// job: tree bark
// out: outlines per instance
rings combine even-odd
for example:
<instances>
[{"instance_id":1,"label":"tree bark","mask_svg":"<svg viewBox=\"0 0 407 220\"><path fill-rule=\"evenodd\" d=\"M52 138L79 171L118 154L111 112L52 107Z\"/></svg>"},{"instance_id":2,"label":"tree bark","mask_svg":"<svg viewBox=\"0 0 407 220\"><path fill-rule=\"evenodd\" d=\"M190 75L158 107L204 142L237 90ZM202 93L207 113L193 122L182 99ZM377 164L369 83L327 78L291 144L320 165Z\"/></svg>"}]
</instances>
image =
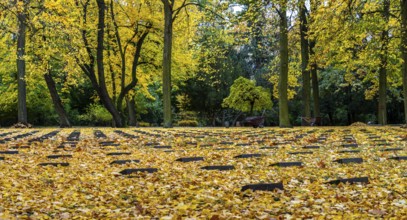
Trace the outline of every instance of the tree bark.
<instances>
[{"instance_id":1,"label":"tree bark","mask_svg":"<svg viewBox=\"0 0 407 220\"><path fill-rule=\"evenodd\" d=\"M17 4L18 3L23 2L23 9L19 11L17 15L18 23L17 46L17 72L18 80L17 78L18 84L18 122L24 124L28 124L27 114L26 93L26 81L25 76L26 70L25 55L26 39L27 17L27 10L26 8L28 4L26 0L18 0Z\"/></svg>"},{"instance_id":2,"label":"tree bark","mask_svg":"<svg viewBox=\"0 0 407 220\"><path fill-rule=\"evenodd\" d=\"M387 93L386 95L387 85L387 58L388 50L389 34L387 29L382 31L381 41L382 43L380 58L379 75L379 93L378 116L378 123L382 125L386 125L387 123L387 111L386 100ZM390 11L390 0L385 0L383 3L383 11L382 16L386 23L389 21Z\"/></svg>"},{"instance_id":3,"label":"tree bark","mask_svg":"<svg viewBox=\"0 0 407 220\"><path fill-rule=\"evenodd\" d=\"M315 52L314 50L316 42L316 39L313 39L309 41L309 45L310 49L309 51L312 58L312 61L310 66L312 85L312 92L313 104L314 116L315 118L320 117L320 108L319 89L319 85L317 71L318 67L317 62L315 56ZM311 11L313 12L317 11L318 7L320 3L319 1L315 1L311 0L310 3ZM310 22L312 22L312 17L310 17Z\"/></svg>"},{"instance_id":4,"label":"tree bark","mask_svg":"<svg viewBox=\"0 0 407 220\"><path fill-rule=\"evenodd\" d=\"M401 34L402 34L401 41L401 49L403 62L402 69L403 81L404 111L405 122L407 125L407 0L400 0L401 14L401 29L402 27Z\"/></svg>"},{"instance_id":5,"label":"tree bark","mask_svg":"<svg viewBox=\"0 0 407 220\"><path fill-rule=\"evenodd\" d=\"M129 118L129 126L135 126L137 125L136 110L135 105L135 101L134 97L130 99L128 98L126 98L127 105Z\"/></svg>"},{"instance_id":6,"label":"tree bark","mask_svg":"<svg viewBox=\"0 0 407 220\"><path fill-rule=\"evenodd\" d=\"M280 28L280 40L279 38L280 48L279 50L280 54L280 66L279 89L279 127L292 127L289 120L288 103L288 96L287 92L288 86L288 32L286 10L287 5L287 1L284 0L280 10L280 20L279 24Z\"/></svg>"},{"instance_id":7,"label":"tree bark","mask_svg":"<svg viewBox=\"0 0 407 220\"><path fill-rule=\"evenodd\" d=\"M173 5L174 1L170 2L169 0L162 0L164 7L164 18L165 22L164 27L164 40L163 63L163 70L162 77L163 83L163 105L164 121L163 128L172 128L172 122L171 99L171 72L172 50L172 45L173 23Z\"/></svg>"},{"instance_id":8,"label":"tree bark","mask_svg":"<svg viewBox=\"0 0 407 220\"><path fill-rule=\"evenodd\" d=\"M303 93L303 116L306 117L311 117L311 109L310 104L311 100L310 77L310 71L308 70L309 56L309 43L307 37L308 28L307 25L307 20L305 2L301 0L300 5L300 30L301 52L301 56L302 62L301 69L302 67Z\"/></svg>"},{"instance_id":9,"label":"tree bark","mask_svg":"<svg viewBox=\"0 0 407 220\"><path fill-rule=\"evenodd\" d=\"M111 99L110 98L106 87L104 71L104 39L105 17L105 12L106 6L104 0L97 0L98 10L98 19L97 44L97 48L96 52L97 56L96 63L97 63L98 85L98 93L101 100L106 109L110 112L114 120L117 127L123 127L124 125L121 118L119 111L115 107ZM95 77L92 78L95 80Z\"/></svg>"},{"instance_id":10,"label":"tree bark","mask_svg":"<svg viewBox=\"0 0 407 220\"><path fill-rule=\"evenodd\" d=\"M44 76L45 80L52 99L54 106L55 109L59 117L60 127L62 128L71 127L71 125L67 116L66 111L65 111L60 98L57 91L56 87L55 82L52 77L50 73L44 74Z\"/></svg>"}]
</instances>

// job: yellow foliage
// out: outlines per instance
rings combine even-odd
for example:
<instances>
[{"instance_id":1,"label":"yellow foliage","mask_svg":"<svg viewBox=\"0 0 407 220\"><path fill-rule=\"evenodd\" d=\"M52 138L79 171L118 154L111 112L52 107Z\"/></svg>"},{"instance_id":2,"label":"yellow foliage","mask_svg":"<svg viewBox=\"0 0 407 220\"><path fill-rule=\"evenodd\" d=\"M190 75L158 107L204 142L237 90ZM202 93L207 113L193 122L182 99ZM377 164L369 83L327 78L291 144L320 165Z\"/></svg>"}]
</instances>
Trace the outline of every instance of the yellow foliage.
<instances>
[{"instance_id":1,"label":"yellow foliage","mask_svg":"<svg viewBox=\"0 0 407 220\"><path fill-rule=\"evenodd\" d=\"M10 141L0 145L0 151L7 151L15 147L29 145L28 148L18 148L18 154L0 154L5 159L0 161L0 219L69 219L73 218L94 219L192 219L302 219L306 218L325 219L353 219L388 218L401 219L407 215L406 188L405 182L407 166L406 161L389 159L396 156L406 155L406 131L393 127L351 127L345 128L333 127L329 128L296 128L292 129L266 128L259 130L244 128L196 128L165 130L154 128L137 128L138 133L131 129L121 129L126 133L140 136L132 139L120 136L111 129L98 128L108 136L106 140L94 139L92 128L82 128L80 139L75 148L65 143L64 148L57 148L74 129L63 129L56 137L40 142L27 143L28 138ZM271 192L259 191L240 191L245 184L283 182L284 189ZM327 181L353 177L368 177L369 184L348 184L330 185ZM346 144L344 137L350 135L357 141L359 153L338 153L343 149L342 144ZM156 173L136 173L129 176L119 173L126 168L159 168ZM226 171L202 170L201 167L210 165L232 165L236 169ZM271 164L290 161L302 161L303 167L276 167ZM303 151L305 145L319 145L320 149L312 149L312 154L294 155L287 152ZM363 158L363 163L340 164L333 160L353 157ZM184 157L204 157L203 161L183 163L175 160ZM39 166L43 162L69 162L67 167ZM235 156L249 152L262 154L261 158L235 158ZM122 165L111 164L112 160L138 159L141 161ZM172 152L147 146L149 142L159 145L170 145ZM48 155L70 154L72 158L48 159ZM19 130L1 129L0 133L16 131L3 139L26 131ZM371 138L375 135L380 136L388 146L380 146L378 142ZM107 152L130 152L131 155L107 156ZM112 141L119 146L101 146L101 141ZM40 129L38 137L55 129ZM395 147L402 148L401 151L380 151ZM318 142L320 135L326 136L326 141ZM275 146L275 149L260 149L264 146ZM219 152L216 148L231 148ZM233 144L224 145L222 141L229 141ZM294 138L302 134L303 138Z\"/></svg>"}]
</instances>

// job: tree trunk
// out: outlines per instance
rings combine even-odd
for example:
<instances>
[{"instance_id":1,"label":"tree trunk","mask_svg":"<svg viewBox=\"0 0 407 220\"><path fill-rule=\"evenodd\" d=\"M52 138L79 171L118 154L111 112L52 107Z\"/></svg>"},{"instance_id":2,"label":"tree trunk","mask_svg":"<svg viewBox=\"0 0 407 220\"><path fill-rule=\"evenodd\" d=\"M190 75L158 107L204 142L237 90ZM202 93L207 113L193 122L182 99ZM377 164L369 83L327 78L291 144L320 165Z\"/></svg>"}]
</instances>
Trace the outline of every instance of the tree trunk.
<instances>
[{"instance_id":1,"label":"tree trunk","mask_svg":"<svg viewBox=\"0 0 407 220\"><path fill-rule=\"evenodd\" d=\"M279 89L279 123L280 127L292 127L289 120L288 103L288 96L287 92L288 86L288 34L286 10L287 6L287 1L285 0L281 6L280 19L280 40L279 38L280 48L279 50L280 54L280 66Z\"/></svg>"},{"instance_id":2,"label":"tree trunk","mask_svg":"<svg viewBox=\"0 0 407 220\"><path fill-rule=\"evenodd\" d=\"M308 32L306 12L305 2L301 0L300 5L300 24L301 58L302 62L301 69L302 67L303 93L303 116L306 117L311 117L311 110L310 103L311 98L310 91L311 93L310 84L310 73L308 69L309 57L309 45L307 37L307 32Z\"/></svg>"},{"instance_id":3,"label":"tree trunk","mask_svg":"<svg viewBox=\"0 0 407 220\"><path fill-rule=\"evenodd\" d=\"M401 48L403 63L402 67L403 83L404 104L404 112L405 122L407 125L407 0L400 0L401 14L401 24L402 32L401 30L402 35L401 40Z\"/></svg>"},{"instance_id":4,"label":"tree trunk","mask_svg":"<svg viewBox=\"0 0 407 220\"><path fill-rule=\"evenodd\" d=\"M382 125L386 125L387 123L387 112L386 99L387 70L387 56L388 50L389 34L387 29L382 31L381 41L382 41L381 53L380 57L379 76L379 93L378 116L378 123ZM383 3L383 12L382 16L386 23L388 23L390 14L390 2L389 0L385 0Z\"/></svg>"},{"instance_id":5,"label":"tree trunk","mask_svg":"<svg viewBox=\"0 0 407 220\"><path fill-rule=\"evenodd\" d=\"M119 112L118 112L109 96L106 86L105 80L104 69L104 54L103 56L104 48L104 39L105 17L105 12L106 6L104 0L97 0L98 10L98 20L97 43L97 60L96 58L97 66L98 81L99 88L98 90L99 96L106 109L110 112L114 120L117 127L122 127L124 126Z\"/></svg>"},{"instance_id":6,"label":"tree trunk","mask_svg":"<svg viewBox=\"0 0 407 220\"><path fill-rule=\"evenodd\" d=\"M129 126L137 126L136 110L135 107L135 101L134 97L130 99L128 98L126 98L127 105L129 117Z\"/></svg>"},{"instance_id":7,"label":"tree trunk","mask_svg":"<svg viewBox=\"0 0 407 220\"><path fill-rule=\"evenodd\" d=\"M248 116L253 116L253 113L255 101L251 101L250 104L250 115Z\"/></svg>"},{"instance_id":8,"label":"tree trunk","mask_svg":"<svg viewBox=\"0 0 407 220\"><path fill-rule=\"evenodd\" d=\"M61 128L71 127L71 125L68 118L63 106L60 98L57 91L56 87L55 82L50 74L51 73L48 73L44 75L44 77L54 105L54 107L59 117L60 125Z\"/></svg>"},{"instance_id":9,"label":"tree trunk","mask_svg":"<svg viewBox=\"0 0 407 220\"><path fill-rule=\"evenodd\" d=\"M21 2L23 3L23 9L19 11L17 15L18 21L17 49L17 72L18 80L17 78L18 84L18 122L25 124L28 124L27 114L26 95L26 83L25 74L26 70L25 57L26 36L27 20L27 4L25 0L18 0L17 4Z\"/></svg>"},{"instance_id":10,"label":"tree trunk","mask_svg":"<svg viewBox=\"0 0 407 220\"><path fill-rule=\"evenodd\" d=\"M173 23L173 4L167 0L162 0L164 7L164 17L165 21L164 30L164 40L163 63L163 71L162 75L163 79L163 104L164 122L163 127L168 128L172 127L171 94L171 77L172 45Z\"/></svg>"},{"instance_id":11,"label":"tree trunk","mask_svg":"<svg viewBox=\"0 0 407 220\"><path fill-rule=\"evenodd\" d=\"M317 71L317 66L316 61L312 61L314 62L311 65L311 69L312 87L313 107L314 111L314 117L320 117L319 90L319 85ZM315 52L314 51L315 41L311 41L310 44L310 52L311 56L314 56Z\"/></svg>"}]
</instances>

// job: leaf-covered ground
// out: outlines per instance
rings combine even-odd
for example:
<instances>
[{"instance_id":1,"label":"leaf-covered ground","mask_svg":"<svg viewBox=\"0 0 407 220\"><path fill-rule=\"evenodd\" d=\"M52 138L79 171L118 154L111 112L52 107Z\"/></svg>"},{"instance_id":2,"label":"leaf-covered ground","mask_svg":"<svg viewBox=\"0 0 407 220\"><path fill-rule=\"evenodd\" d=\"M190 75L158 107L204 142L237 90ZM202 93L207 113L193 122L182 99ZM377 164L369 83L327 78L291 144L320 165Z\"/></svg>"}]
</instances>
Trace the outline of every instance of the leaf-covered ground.
<instances>
[{"instance_id":1,"label":"leaf-covered ground","mask_svg":"<svg viewBox=\"0 0 407 220\"><path fill-rule=\"evenodd\" d=\"M95 129L80 129L79 142L75 137L74 129L0 130L0 219L28 218L33 219L192 219L282 219L298 218L345 219L388 218L402 219L407 217L407 160L407 133L405 129L387 127L345 128L338 128L250 129L246 128L232 129L204 128L200 129L178 128L169 130L146 128L123 129L119 130L99 128L104 135L96 132L101 138L95 138ZM283 183L284 190L263 191L241 190L243 186L251 183ZM329 184L330 181L355 177L368 177L368 183L342 184ZM157 168L156 173L140 172L127 175L120 172L129 168ZM234 169L225 171L200 169L212 165L232 165ZM271 166L280 162L301 162L302 166L286 167ZM346 158L362 158L362 163L339 163L334 161ZM182 162L177 159L186 157L203 157L202 161ZM135 160L125 164L110 164L116 160ZM66 163L61 166L42 166L43 163ZM236 158L243 154L256 154L251 158ZM67 155L60 158L47 158L51 155ZM25 137L20 134L37 131ZM305 154L294 154L297 152L312 152ZM123 155L108 155L119 152Z\"/></svg>"}]
</instances>

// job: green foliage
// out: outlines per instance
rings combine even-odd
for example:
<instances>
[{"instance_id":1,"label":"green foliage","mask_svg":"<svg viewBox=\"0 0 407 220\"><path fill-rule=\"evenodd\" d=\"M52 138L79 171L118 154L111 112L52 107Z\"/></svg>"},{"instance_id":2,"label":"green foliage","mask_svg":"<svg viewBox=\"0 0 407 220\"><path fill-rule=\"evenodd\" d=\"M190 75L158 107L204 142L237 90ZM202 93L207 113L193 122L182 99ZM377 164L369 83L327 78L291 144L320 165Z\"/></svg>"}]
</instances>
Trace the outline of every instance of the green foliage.
<instances>
[{"instance_id":1,"label":"green foliage","mask_svg":"<svg viewBox=\"0 0 407 220\"><path fill-rule=\"evenodd\" d=\"M80 120L84 121L91 125L107 125L112 121L112 117L110 114L102 105L98 104L91 104L88 108L86 114L79 116L80 118Z\"/></svg>"},{"instance_id":2,"label":"green foliage","mask_svg":"<svg viewBox=\"0 0 407 220\"><path fill-rule=\"evenodd\" d=\"M149 127L150 125L150 123L141 121L142 122L138 122L138 126L141 127Z\"/></svg>"},{"instance_id":3,"label":"green foliage","mask_svg":"<svg viewBox=\"0 0 407 220\"><path fill-rule=\"evenodd\" d=\"M239 77L239 78L235 80L230 90L230 95L224 99L222 106L226 108L230 108L244 112L248 112L253 113L253 111L258 111L266 109L271 109L272 105L270 93L265 88L255 85L255 82L250 80L243 77Z\"/></svg>"},{"instance_id":4,"label":"green foliage","mask_svg":"<svg viewBox=\"0 0 407 220\"><path fill-rule=\"evenodd\" d=\"M178 122L178 126L185 127L196 127L198 126L198 122L195 120L182 120Z\"/></svg>"}]
</instances>

